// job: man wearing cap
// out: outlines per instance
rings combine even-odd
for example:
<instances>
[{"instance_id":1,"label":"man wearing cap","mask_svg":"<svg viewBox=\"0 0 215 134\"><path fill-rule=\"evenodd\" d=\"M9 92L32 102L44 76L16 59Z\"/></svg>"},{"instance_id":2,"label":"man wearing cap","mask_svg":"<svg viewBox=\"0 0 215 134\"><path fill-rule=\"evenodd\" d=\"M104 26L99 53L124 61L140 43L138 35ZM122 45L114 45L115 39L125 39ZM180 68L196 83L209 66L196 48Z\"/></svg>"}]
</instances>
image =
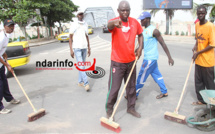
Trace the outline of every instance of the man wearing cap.
<instances>
[{"instance_id":1,"label":"man wearing cap","mask_svg":"<svg viewBox=\"0 0 215 134\"><path fill-rule=\"evenodd\" d=\"M14 99L10 92L8 83L7 78L5 74L5 68L6 66L9 72L13 73L13 71L12 67L8 64L7 60L7 56L5 52L9 41L9 37L10 35L14 30L14 26L15 24L13 20L11 19L6 19L4 22L4 29L1 31L0 32L0 66L0 114L6 114L11 112L11 110L4 108L2 101L3 97L7 102L10 102L12 104L16 104L20 103L20 100L18 100Z\"/></svg>"},{"instance_id":2,"label":"man wearing cap","mask_svg":"<svg viewBox=\"0 0 215 134\"><path fill-rule=\"evenodd\" d=\"M90 55L90 45L88 35L88 27L87 23L83 20L84 14L83 12L79 10L77 15L78 19L78 22L75 22L71 24L70 31L69 42L71 57L74 58L74 54L75 55L77 62L85 62L86 60L86 56L88 51L88 58ZM89 91L90 89L89 83L87 77L86 72L82 71L79 71L78 86L84 87L86 91ZM84 69L84 66L79 66L80 69Z\"/></svg>"},{"instance_id":3,"label":"man wearing cap","mask_svg":"<svg viewBox=\"0 0 215 134\"><path fill-rule=\"evenodd\" d=\"M164 83L163 77L160 72L158 68L158 64L157 62L159 55L157 45L158 44L157 41L159 42L167 55L169 65L173 65L174 64L174 60L173 60L167 47L161 35L159 30L154 27L154 26L150 24L151 16L149 12L143 12L138 19L142 20L141 21L141 25L145 27L145 28L142 34L143 34L144 40L144 57L142 65L138 75L136 87L136 96L138 97L140 91L143 87L145 82L149 75L150 73L153 78L155 82L159 85L161 92L156 98L159 99L168 96L167 89Z\"/></svg>"},{"instance_id":4,"label":"man wearing cap","mask_svg":"<svg viewBox=\"0 0 215 134\"><path fill-rule=\"evenodd\" d=\"M120 89L123 78L125 83L133 65L135 60L135 57L140 57L142 52L143 41L142 28L141 26L136 19L129 17L130 13L130 6L128 2L126 1L121 1L119 4L118 9L119 17L114 18L108 21L108 30L111 32L112 36L112 43L111 60L110 73L108 86L108 90L107 99L105 107L106 108L107 118L109 118L113 112L113 108L115 104L117 99L118 93ZM132 73L129 81L126 88L126 93L128 97L127 106L127 113L128 113L138 118L142 117L141 116L135 109L136 93L135 87L136 77L136 65ZM136 35L138 35L138 40L139 46L136 50L136 54L134 51L135 51L135 43Z\"/></svg>"}]
</instances>

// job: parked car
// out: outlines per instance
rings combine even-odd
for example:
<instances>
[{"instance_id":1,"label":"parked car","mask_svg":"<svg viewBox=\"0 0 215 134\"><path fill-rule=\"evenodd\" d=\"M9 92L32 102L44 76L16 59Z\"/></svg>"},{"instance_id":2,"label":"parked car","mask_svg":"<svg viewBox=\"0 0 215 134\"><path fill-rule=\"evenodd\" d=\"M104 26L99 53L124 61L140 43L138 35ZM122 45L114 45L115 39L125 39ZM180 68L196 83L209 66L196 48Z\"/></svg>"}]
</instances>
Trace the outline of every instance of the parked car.
<instances>
[{"instance_id":1,"label":"parked car","mask_svg":"<svg viewBox=\"0 0 215 134\"><path fill-rule=\"evenodd\" d=\"M25 65L29 62L31 53L29 46L28 41L18 41L20 42L16 41L18 42L14 42L8 43L8 44L7 48L6 53L8 57L7 59L9 64L10 64L12 68L13 68ZM5 73L7 76L11 73L10 72L9 73L6 67L5 68Z\"/></svg>"},{"instance_id":2,"label":"parked car","mask_svg":"<svg viewBox=\"0 0 215 134\"><path fill-rule=\"evenodd\" d=\"M94 32L94 31L92 27L93 26L88 25L88 34L93 34Z\"/></svg>"},{"instance_id":3,"label":"parked car","mask_svg":"<svg viewBox=\"0 0 215 134\"><path fill-rule=\"evenodd\" d=\"M69 29L65 29L62 33L57 36L57 38L61 43L65 41L69 41Z\"/></svg>"},{"instance_id":4,"label":"parked car","mask_svg":"<svg viewBox=\"0 0 215 134\"><path fill-rule=\"evenodd\" d=\"M109 33L109 31L106 24L104 24L103 27L103 33Z\"/></svg>"}]
</instances>

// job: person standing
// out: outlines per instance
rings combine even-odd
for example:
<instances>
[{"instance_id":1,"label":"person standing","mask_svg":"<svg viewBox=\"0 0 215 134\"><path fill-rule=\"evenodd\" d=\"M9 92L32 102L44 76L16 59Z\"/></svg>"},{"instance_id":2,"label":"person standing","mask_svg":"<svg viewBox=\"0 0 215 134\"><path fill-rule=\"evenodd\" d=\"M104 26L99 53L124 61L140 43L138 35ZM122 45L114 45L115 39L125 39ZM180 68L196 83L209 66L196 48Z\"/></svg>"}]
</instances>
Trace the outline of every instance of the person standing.
<instances>
[{"instance_id":1,"label":"person standing","mask_svg":"<svg viewBox=\"0 0 215 134\"><path fill-rule=\"evenodd\" d=\"M193 53L193 61L195 61L195 88L198 101L191 104L196 105L200 105L205 104L205 103L201 95L200 95L199 91L206 89L210 89L215 90L214 75L214 70L215 60L214 56L215 38L215 28L213 24L205 19L205 17L207 13L207 9L202 5L197 8L197 17L198 15L199 22L197 22L195 26L196 32L196 43L192 49Z\"/></svg>"},{"instance_id":2,"label":"person standing","mask_svg":"<svg viewBox=\"0 0 215 134\"><path fill-rule=\"evenodd\" d=\"M138 75L136 86L136 96L138 97L139 94L144 85L145 82L150 74L152 74L151 75L160 88L161 94L160 94L155 98L160 99L168 96L167 89L164 82L163 77L158 68L158 64L157 62L159 55L157 45L158 44L157 41L160 43L168 58L169 65L173 65L174 63L174 61L171 56L167 46L164 41L161 35L159 30L154 27L156 26L151 25L150 20L151 22L151 14L148 12L143 12L138 19L142 20L141 21L141 25L145 27L144 32L143 30L144 44L144 57L142 65Z\"/></svg>"},{"instance_id":3,"label":"person standing","mask_svg":"<svg viewBox=\"0 0 215 134\"><path fill-rule=\"evenodd\" d=\"M123 79L125 83L127 79L132 67L135 60L135 51L134 53L135 45L135 39L137 34L138 36L138 40L139 46L136 50L136 57L140 58L142 51L143 41L142 28L138 21L136 19L129 17L130 13L130 6L128 2L126 1L121 1L119 4L118 9L119 17L114 18L108 21L108 29L111 33L112 35L112 41L111 60L110 73L108 85L108 90L107 99L105 107L106 108L107 118L108 118L112 115L114 105L116 102L119 90ZM136 117L140 118L141 116L135 109L136 94L135 90L136 72L136 65L135 67L126 88L126 93L128 97L127 108L127 112Z\"/></svg>"},{"instance_id":4,"label":"person standing","mask_svg":"<svg viewBox=\"0 0 215 134\"><path fill-rule=\"evenodd\" d=\"M89 57L91 53L90 49L90 45L88 35L88 27L87 23L83 20L84 14L82 11L78 11L77 17L78 19L78 21L73 23L72 24L70 28L69 42L71 57L74 58L74 54L75 55L77 62L85 62L86 60L87 52ZM79 71L78 86L80 86L84 87L86 91L89 91L90 89L89 83L87 77L86 72L82 71ZM82 66L79 66L80 69L84 69L86 67Z\"/></svg>"},{"instance_id":5,"label":"person standing","mask_svg":"<svg viewBox=\"0 0 215 134\"><path fill-rule=\"evenodd\" d=\"M6 51L5 53L9 41L9 37L10 35L14 30L14 26L15 24L13 20L11 19L6 19L4 22L4 28L1 32L0 30L0 56L1 54L0 61L0 114L6 114L11 112L11 110L9 109L4 108L2 101L3 97L7 102L10 102L12 104L19 104L20 102L20 100L18 100L14 99L14 98L10 92L8 83L7 78L5 74L5 68L6 66L9 72L13 73L13 71L12 67L8 64L7 60L7 56Z\"/></svg>"}]
</instances>

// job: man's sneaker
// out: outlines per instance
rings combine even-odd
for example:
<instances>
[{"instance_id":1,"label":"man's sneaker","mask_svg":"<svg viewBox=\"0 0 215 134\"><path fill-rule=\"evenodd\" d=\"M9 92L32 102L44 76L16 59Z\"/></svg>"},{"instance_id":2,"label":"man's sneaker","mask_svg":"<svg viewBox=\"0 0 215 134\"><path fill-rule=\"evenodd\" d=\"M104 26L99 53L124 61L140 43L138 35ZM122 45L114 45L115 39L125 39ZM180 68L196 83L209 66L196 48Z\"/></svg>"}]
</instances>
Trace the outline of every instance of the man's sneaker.
<instances>
[{"instance_id":1,"label":"man's sneaker","mask_svg":"<svg viewBox=\"0 0 215 134\"><path fill-rule=\"evenodd\" d=\"M0 114L7 114L11 112L11 110L4 108L0 111Z\"/></svg>"},{"instance_id":2,"label":"man's sneaker","mask_svg":"<svg viewBox=\"0 0 215 134\"><path fill-rule=\"evenodd\" d=\"M85 84L85 90L88 91L90 90L90 87L88 83L86 86Z\"/></svg>"},{"instance_id":3,"label":"man's sneaker","mask_svg":"<svg viewBox=\"0 0 215 134\"><path fill-rule=\"evenodd\" d=\"M14 99L9 102L12 104L19 104L20 102L20 100L18 100Z\"/></svg>"},{"instance_id":4,"label":"man's sneaker","mask_svg":"<svg viewBox=\"0 0 215 134\"><path fill-rule=\"evenodd\" d=\"M77 86L84 87L84 83L82 82L77 84L79 85Z\"/></svg>"},{"instance_id":5,"label":"man's sneaker","mask_svg":"<svg viewBox=\"0 0 215 134\"><path fill-rule=\"evenodd\" d=\"M141 118L141 115L133 109L129 110L127 110L127 113L129 113L134 116L138 118Z\"/></svg>"}]
</instances>

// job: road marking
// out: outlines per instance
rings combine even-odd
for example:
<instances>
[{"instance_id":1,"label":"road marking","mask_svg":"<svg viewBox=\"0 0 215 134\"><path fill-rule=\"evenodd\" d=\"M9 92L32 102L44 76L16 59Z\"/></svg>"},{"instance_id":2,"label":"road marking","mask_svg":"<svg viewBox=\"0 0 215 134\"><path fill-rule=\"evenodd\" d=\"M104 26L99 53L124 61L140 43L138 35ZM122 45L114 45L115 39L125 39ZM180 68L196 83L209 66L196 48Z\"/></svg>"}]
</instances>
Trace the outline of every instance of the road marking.
<instances>
[{"instance_id":1,"label":"road marking","mask_svg":"<svg viewBox=\"0 0 215 134\"><path fill-rule=\"evenodd\" d=\"M45 53L38 53L41 54L50 54L47 52L43 52Z\"/></svg>"}]
</instances>

